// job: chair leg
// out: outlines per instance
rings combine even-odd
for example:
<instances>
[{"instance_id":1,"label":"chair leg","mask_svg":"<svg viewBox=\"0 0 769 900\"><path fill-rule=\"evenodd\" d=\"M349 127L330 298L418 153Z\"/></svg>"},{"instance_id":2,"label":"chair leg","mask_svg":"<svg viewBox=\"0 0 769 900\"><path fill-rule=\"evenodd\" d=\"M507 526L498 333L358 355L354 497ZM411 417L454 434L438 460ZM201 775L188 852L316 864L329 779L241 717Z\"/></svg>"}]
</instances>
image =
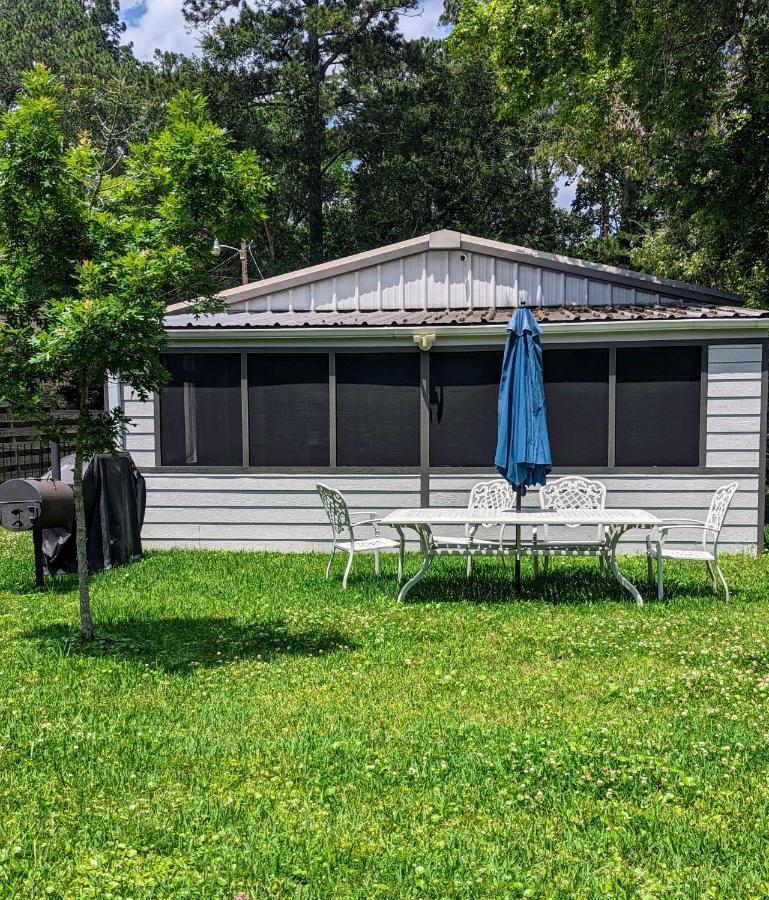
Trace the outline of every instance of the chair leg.
<instances>
[{"instance_id":1,"label":"chair leg","mask_svg":"<svg viewBox=\"0 0 769 900\"><path fill-rule=\"evenodd\" d=\"M327 565L325 575L326 579L329 578L332 565L335 556L336 550L335 544L332 548L332 552Z\"/></svg>"},{"instance_id":2,"label":"chair leg","mask_svg":"<svg viewBox=\"0 0 769 900\"><path fill-rule=\"evenodd\" d=\"M657 573L657 588L658 600L664 600L664 587L663 564L661 546L658 544L656 551Z\"/></svg>"},{"instance_id":3,"label":"chair leg","mask_svg":"<svg viewBox=\"0 0 769 900\"><path fill-rule=\"evenodd\" d=\"M533 554L533 569L534 577L537 578L539 577L539 558L537 554Z\"/></svg>"},{"instance_id":4,"label":"chair leg","mask_svg":"<svg viewBox=\"0 0 769 900\"><path fill-rule=\"evenodd\" d=\"M466 572L466 578L470 578L472 574L472 556L468 553L467 557Z\"/></svg>"},{"instance_id":5,"label":"chair leg","mask_svg":"<svg viewBox=\"0 0 769 900\"><path fill-rule=\"evenodd\" d=\"M543 574L547 574L549 570L550 561L550 557L546 555L543 558Z\"/></svg>"},{"instance_id":6,"label":"chair leg","mask_svg":"<svg viewBox=\"0 0 769 900\"><path fill-rule=\"evenodd\" d=\"M375 575L378 576L381 574L381 564L380 555L379 551L374 551L374 561Z\"/></svg>"},{"instance_id":7,"label":"chair leg","mask_svg":"<svg viewBox=\"0 0 769 900\"><path fill-rule=\"evenodd\" d=\"M719 564L717 560L714 563L716 571L721 582L723 586L725 594L725 598L727 602L730 600L730 596L728 586L722 571Z\"/></svg>"},{"instance_id":8,"label":"chair leg","mask_svg":"<svg viewBox=\"0 0 769 900\"><path fill-rule=\"evenodd\" d=\"M398 584L402 583L404 571L405 543L405 540L403 536L401 536L398 552Z\"/></svg>"},{"instance_id":9,"label":"chair leg","mask_svg":"<svg viewBox=\"0 0 769 900\"><path fill-rule=\"evenodd\" d=\"M710 578L712 588L715 593L718 593L718 585L714 568L710 561L707 561L706 564Z\"/></svg>"},{"instance_id":10,"label":"chair leg","mask_svg":"<svg viewBox=\"0 0 769 900\"><path fill-rule=\"evenodd\" d=\"M345 570L342 585L344 591L347 587L348 577L352 567L354 552L349 550L349 556L347 564Z\"/></svg>"}]
</instances>

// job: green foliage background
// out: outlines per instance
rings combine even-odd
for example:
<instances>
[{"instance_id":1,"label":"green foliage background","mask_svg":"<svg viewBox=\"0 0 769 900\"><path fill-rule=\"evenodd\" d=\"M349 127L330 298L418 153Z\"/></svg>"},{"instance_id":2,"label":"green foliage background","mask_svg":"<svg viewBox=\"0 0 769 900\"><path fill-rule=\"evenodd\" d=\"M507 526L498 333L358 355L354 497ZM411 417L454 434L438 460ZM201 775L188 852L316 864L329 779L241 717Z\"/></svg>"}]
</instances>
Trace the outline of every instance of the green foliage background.
<instances>
[{"instance_id":1,"label":"green foliage background","mask_svg":"<svg viewBox=\"0 0 769 900\"><path fill-rule=\"evenodd\" d=\"M64 127L73 134L85 129L119 168L124 146L144 139L162 122L165 103L182 87L207 96L213 119L230 130L238 148L255 150L272 182L265 219L252 233L252 277L266 276L442 227L455 228L736 291L756 305L769 305L769 229L766 224L769 183L769 16L763 0L693 2L672 0L451 0L444 16L455 27L449 41L406 41L400 33L400 16L414 13L415 0L285 0L239 6L220 0L187 0L184 10L202 45L198 57L159 52L152 63L139 63L125 44L116 0L0 0L0 104L12 102L23 69L43 61L66 80L68 110ZM555 199L558 178L573 181L575 197L571 210L558 209ZM238 281L237 258L222 259L218 271L223 286Z\"/></svg>"}]
</instances>

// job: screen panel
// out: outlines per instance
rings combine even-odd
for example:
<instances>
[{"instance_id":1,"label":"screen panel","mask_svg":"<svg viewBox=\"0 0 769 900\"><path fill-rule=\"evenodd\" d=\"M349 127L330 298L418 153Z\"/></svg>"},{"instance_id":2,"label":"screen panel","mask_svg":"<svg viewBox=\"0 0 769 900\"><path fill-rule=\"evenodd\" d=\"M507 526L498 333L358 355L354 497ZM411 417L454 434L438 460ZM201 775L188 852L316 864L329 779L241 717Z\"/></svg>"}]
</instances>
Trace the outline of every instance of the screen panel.
<instances>
[{"instance_id":1,"label":"screen panel","mask_svg":"<svg viewBox=\"0 0 769 900\"><path fill-rule=\"evenodd\" d=\"M160 399L161 437L161 465L213 466L242 466L242 448L240 386L240 354L166 354L164 362L173 379L162 389Z\"/></svg>"},{"instance_id":2,"label":"screen panel","mask_svg":"<svg viewBox=\"0 0 769 900\"><path fill-rule=\"evenodd\" d=\"M186 446L184 402L184 356L180 354L167 354L163 356L163 364L170 374L171 378L162 389L160 393L160 423L161 465L178 466L186 465Z\"/></svg>"},{"instance_id":3,"label":"screen panel","mask_svg":"<svg viewBox=\"0 0 769 900\"><path fill-rule=\"evenodd\" d=\"M419 394L419 356L417 352L398 353L336 353L336 368L337 465L342 466L418 466L420 461Z\"/></svg>"},{"instance_id":4,"label":"screen panel","mask_svg":"<svg viewBox=\"0 0 769 900\"><path fill-rule=\"evenodd\" d=\"M609 349L547 348L543 352L543 362L549 436L553 465L560 467L604 467L608 465L609 367Z\"/></svg>"},{"instance_id":5,"label":"screen panel","mask_svg":"<svg viewBox=\"0 0 769 900\"><path fill-rule=\"evenodd\" d=\"M498 411L497 404L503 351L472 351L450 352L433 350L430 354L430 465L437 467L493 467L496 448Z\"/></svg>"},{"instance_id":6,"label":"screen panel","mask_svg":"<svg viewBox=\"0 0 769 900\"><path fill-rule=\"evenodd\" d=\"M327 353L309 353L303 354L272 353L268 354L248 354L248 390L250 466L328 466L330 462L329 385L329 361Z\"/></svg>"},{"instance_id":7,"label":"screen panel","mask_svg":"<svg viewBox=\"0 0 769 900\"><path fill-rule=\"evenodd\" d=\"M638 466L695 467L699 465L700 427L701 346L677 346L648 348L617 348L616 451L616 466Z\"/></svg>"}]
</instances>

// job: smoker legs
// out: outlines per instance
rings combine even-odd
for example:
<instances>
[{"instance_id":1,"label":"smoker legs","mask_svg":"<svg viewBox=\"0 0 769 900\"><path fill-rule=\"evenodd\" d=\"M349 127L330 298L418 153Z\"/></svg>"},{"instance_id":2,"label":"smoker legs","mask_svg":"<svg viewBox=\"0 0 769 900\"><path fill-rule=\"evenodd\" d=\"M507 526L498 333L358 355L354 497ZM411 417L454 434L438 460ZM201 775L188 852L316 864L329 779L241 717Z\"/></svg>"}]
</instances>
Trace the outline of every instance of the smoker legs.
<instances>
[{"instance_id":1,"label":"smoker legs","mask_svg":"<svg viewBox=\"0 0 769 900\"><path fill-rule=\"evenodd\" d=\"M32 532L34 552L36 585L39 588L44 588L45 584L44 577L44 560L42 532L37 528L33 528Z\"/></svg>"}]
</instances>

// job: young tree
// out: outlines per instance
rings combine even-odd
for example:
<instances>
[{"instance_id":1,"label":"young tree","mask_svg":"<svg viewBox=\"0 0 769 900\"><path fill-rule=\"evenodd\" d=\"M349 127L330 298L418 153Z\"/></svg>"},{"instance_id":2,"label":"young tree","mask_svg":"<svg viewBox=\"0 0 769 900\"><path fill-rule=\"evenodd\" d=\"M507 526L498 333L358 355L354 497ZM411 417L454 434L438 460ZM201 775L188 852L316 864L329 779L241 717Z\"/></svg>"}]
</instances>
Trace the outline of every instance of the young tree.
<instances>
[{"instance_id":1,"label":"young tree","mask_svg":"<svg viewBox=\"0 0 769 900\"><path fill-rule=\"evenodd\" d=\"M159 357L165 343L163 320L168 302L199 298L202 309L215 303L210 250L214 235L232 243L251 233L263 215L263 196L269 187L253 152L234 153L227 133L210 122L203 99L184 93L168 105L167 126L143 145L130 148L120 175L108 174L104 155L97 153L85 134L76 144L63 139L61 84L46 68L38 67L24 76L24 90L0 123L0 397L15 414L35 420L42 439L60 438L63 426L57 412L73 389L79 400L75 437L76 457L74 480L82 639L92 639L82 484L83 464L96 453L113 451L127 421L119 409L96 412L89 410L88 395L112 374L126 381L144 398L161 387L166 376Z\"/></svg>"}]
</instances>

